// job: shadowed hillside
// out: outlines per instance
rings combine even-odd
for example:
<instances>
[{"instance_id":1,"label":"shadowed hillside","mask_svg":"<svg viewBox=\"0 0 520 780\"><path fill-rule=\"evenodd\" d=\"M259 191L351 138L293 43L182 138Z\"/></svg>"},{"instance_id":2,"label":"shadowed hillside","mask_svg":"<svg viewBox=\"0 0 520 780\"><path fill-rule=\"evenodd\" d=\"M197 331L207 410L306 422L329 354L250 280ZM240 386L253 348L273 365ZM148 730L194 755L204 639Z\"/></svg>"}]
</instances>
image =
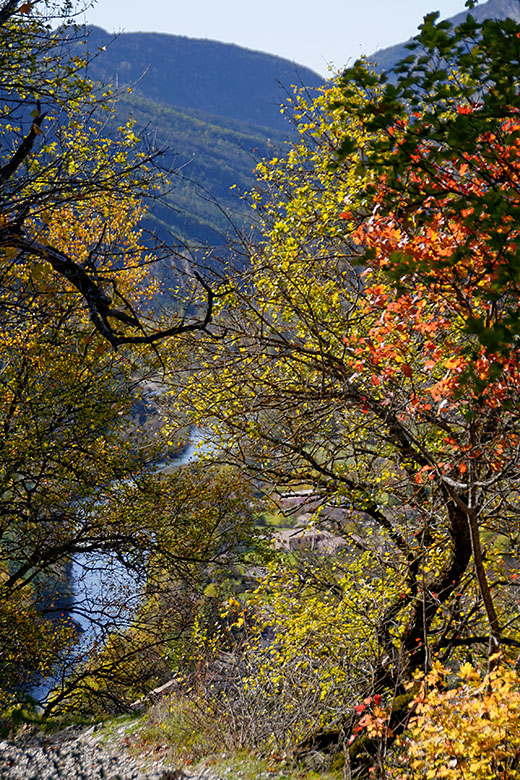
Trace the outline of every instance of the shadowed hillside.
<instances>
[{"instance_id":1,"label":"shadowed hillside","mask_svg":"<svg viewBox=\"0 0 520 780\"><path fill-rule=\"evenodd\" d=\"M254 167L260 156L274 156L291 137L292 127L279 110L292 85L314 88L324 82L320 76L307 68L278 57L219 42L155 33L123 33L115 38L99 28L91 27L87 48L95 56L89 67L89 75L94 79L120 87L131 86L133 91L121 99L117 108L117 120L120 124L131 115L136 119L138 130L148 129L155 137L158 145L173 150L168 163L178 170L168 206L153 206L148 223L162 236L173 235L177 240L193 245L206 244L223 245L233 223L249 228L250 212L241 195L255 186ZM491 0L472 11L477 20L510 17L520 22L520 0ZM387 71L409 54L405 42L377 52L368 58ZM465 11L449 20L456 24L465 19Z\"/></svg>"},{"instance_id":2,"label":"shadowed hillside","mask_svg":"<svg viewBox=\"0 0 520 780\"><path fill-rule=\"evenodd\" d=\"M156 33L124 33L115 38L96 27L90 29L89 48L93 52L106 45L106 51L92 63L91 77L102 81L133 85L135 92L159 102L185 109L200 111L283 131L287 128L278 110L292 84L315 86L324 80L313 71L282 58L224 43Z\"/></svg>"},{"instance_id":3,"label":"shadowed hillside","mask_svg":"<svg viewBox=\"0 0 520 780\"><path fill-rule=\"evenodd\" d=\"M117 123L123 123L130 116L134 116L138 132L147 129L154 137L157 145L172 151L164 162L178 170L167 206L153 204L148 224L160 235L193 245L206 244L223 245L234 222L243 228L249 209L240 195L255 185L254 169L258 158L273 155L291 136L291 124L281 115L280 106L293 85L313 87L323 82L321 77L312 71L280 58L228 44L153 33L126 33L115 38L99 28L92 27L88 39L88 50L96 56L89 66L89 77L119 87L132 86L132 94L123 94L117 105Z\"/></svg>"}]
</instances>

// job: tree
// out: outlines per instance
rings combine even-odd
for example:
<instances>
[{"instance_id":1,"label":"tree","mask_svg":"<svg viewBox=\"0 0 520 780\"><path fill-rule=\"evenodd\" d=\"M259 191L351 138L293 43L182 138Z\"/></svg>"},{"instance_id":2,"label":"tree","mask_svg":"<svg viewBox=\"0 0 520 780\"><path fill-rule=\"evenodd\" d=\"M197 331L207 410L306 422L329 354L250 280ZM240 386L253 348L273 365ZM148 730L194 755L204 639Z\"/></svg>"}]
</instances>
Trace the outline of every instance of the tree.
<instances>
[{"instance_id":1,"label":"tree","mask_svg":"<svg viewBox=\"0 0 520 780\"><path fill-rule=\"evenodd\" d=\"M140 224L147 194L153 195L163 175L154 165L161 152L152 148L144 151L130 124L107 136L110 96L85 79L85 60L76 55L82 39L75 27L50 28L50 21L60 9L64 23L71 21L72 3L22 3L0 2L0 134L3 142L0 163L0 423L2 427L0 486L0 680L2 703L15 699L42 674L60 685L49 708L76 692L98 690L98 702L109 699L108 680L118 678L113 700L121 701L124 670L130 677L140 662L140 691L172 667L143 663L147 652L163 660L190 621L209 565L228 556L231 531L238 538L248 522L237 480L210 472L194 480L208 492L199 501L186 485L188 474L167 476L158 472L157 463L173 449L159 413L140 426L137 413L160 388L161 355L145 347L176 333L204 327L211 317L213 294L204 281L193 275L186 283L187 308L162 319L152 311L157 285L148 269L160 256L147 249ZM128 593L114 588L112 577L107 597L91 598L95 571L114 569ZM89 578L81 596L73 590L72 578ZM204 292L201 319L195 315L201 288ZM185 595L176 602L170 591L176 587Z\"/></svg>"},{"instance_id":2,"label":"tree","mask_svg":"<svg viewBox=\"0 0 520 780\"><path fill-rule=\"evenodd\" d=\"M104 532L125 525L126 535L119 547L108 537L103 548L93 543L90 554L81 557L83 584L77 583L74 613L98 623L68 656L46 707L46 713L59 709L77 713L100 714L125 711L129 705L172 677L186 674L192 668L190 633L195 622L204 623L205 591L212 582L224 580L250 544L251 530L251 502L249 493L236 473L191 465L168 474L133 475L126 485L118 485L113 501L106 500L95 518ZM109 597L93 599L86 586L92 582L96 568L116 568L116 577L109 571L101 579L102 586L110 586ZM79 541L78 550L85 549Z\"/></svg>"},{"instance_id":3,"label":"tree","mask_svg":"<svg viewBox=\"0 0 520 780\"><path fill-rule=\"evenodd\" d=\"M339 530L355 548L370 550L363 587L324 584L321 597L327 605L331 593L341 616L354 596L360 610L388 582L375 613L376 656L359 658L365 677L344 680L353 696L341 719L325 716L328 733L316 735L316 744L346 736L356 721L355 705L374 694L395 705L388 725L394 734L406 719L409 697L405 684L416 670L429 670L433 658L485 660L499 648L515 656L520 646L516 589L518 503L519 381L517 352L508 342L518 317L516 278L518 171L516 105L518 80L508 54L518 51L518 29L512 22L476 24L471 20L453 32L428 17L418 41L427 49L412 75L398 76L397 85L387 84L362 63L322 91L311 105L301 96L294 109L303 140L285 157L260 166L267 193L253 198L262 226L262 241L251 249L251 266L233 286L215 321L225 339L193 338L190 360L198 349L199 363L196 380L189 366L180 403L191 406L197 423L211 428L216 448L229 461L240 464L268 490L312 491L313 502L322 506L315 519ZM354 738L350 750L353 762L376 747L368 738ZM431 58L433 48L450 62L437 70ZM299 649L317 662L330 651ZM477 80L486 110L473 106ZM471 31L478 51L463 42ZM276 602L267 595L267 611ZM407 103L396 99L406 91Z\"/></svg>"},{"instance_id":4,"label":"tree","mask_svg":"<svg viewBox=\"0 0 520 780\"><path fill-rule=\"evenodd\" d=\"M70 2L54 4L45 0L19 5L7 0L0 4L0 36L3 52L0 62L2 156L0 160L0 242L5 286L11 285L10 272L23 264L30 268L46 269L67 282L69 294L88 310L93 325L114 347L126 343L153 343L183 331L204 328L212 316L213 294L208 284L196 273L189 281L202 316L178 313L168 322L154 322L148 310L138 310L125 296L123 279L133 267L153 262L140 245L131 252L117 243L110 228L122 203L133 203L136 213L142 216L145 202L168 185L158 163L163 151L138 140L130 124L111 135L107 134L107 119L110 113L110 92L102 91L85 77L87 60L78 54L83 40L75 27L63 26L53 31L49 23L60 14L64 24L70 20L73 6ZM89 221L92 233L81 257L75 254L75 247L52 243L47 224L67 207L73 220ZM168 254L168 248L156 243L159 258Z\"/></svg>"},{"instance_id":5,"label":"tree","mask_svg":"<svg viewBox=\"0 0 520 780\"><path fill-rule=\"evenodd\" d=\"M32 275L19 278L24 300L30 296L31 319L15 308L2 329L2 370L0 380L0 405L2 425L0 488L0 688L6 702L34 686L37 675L53 679L56 689L47 705L48 712L64 701L115 708L136 699L170 675L175 666L175 650L196 615L201 594L215 567L228 565L246 535L250 517L247 495L235 476L187 467L171 475L160 473L157 463L172 449L157 409L142 426L137 417L157 385L156 356L143 349L113 351L84 313L80 316L61 285L49 274L45 297L42 279L38 279L39 295L32 296ZM77 233L64 220L59 223L69 241L79 240L85 226L77 225Z\"/></svg>"},{"instance_id":6,"label":"tree","mask_svg":"<svg viewBox=\"0 0 520 780\"><path fill-rule=\"evenodd\" d=\"M450 780L491 777L516 779L519 775L520 747L518 743L518 728L520 685L517 672L506 666L500 666L486 676L466 662L458 671L458 685L447 690L446 679L449 671L437 663L423 682L416 700L416 713L410 730L401 741L402 753L399 770L395 770L388 776L405 780L420 773L427 777L441 777Z\"/></svg>"},{"instance_id":7,"label":"tree","mask_svg":"<svg viewBox=\"0 0 520 780\"><path fill-rule=\"evenodd\" d=\"M449 22L437 23L438 12L427 15L416 39L409 47L412 53L396 67L394 79L385 83L382 92L371 93L377 78L358 63L341 75L341 104L344 111L353 112L377 138L370 151L370 167L384 175L386 185L381 189L378 181L369 190L371 198L377 193L380 214L397 215L402 229L412 233L430 220L430 205L443 208L443 215L455 217L465 231L451 258L453 266L471 254L474 234L478 231L483 255L483 272L489 275L487 287L477 287L473 293L500 307L501 316L490 323L481 313L467 312L466 325L490 354L508 352L516 341L518 325L518 251L514 237L518 219L518 184L516 178L519 105L517 63L520 57L517 25L510 19L499 21L489 19L478 25L469 13L466 20L453 31ZM402 265L394 257L394 279L406 278L409 268L404 257ZM337 159L356 143L346 127ZM356 97L360 88L366 91L367 100L361 107ZM428 268L421 267L426 282Z\"/></svg>"}]
</instances>

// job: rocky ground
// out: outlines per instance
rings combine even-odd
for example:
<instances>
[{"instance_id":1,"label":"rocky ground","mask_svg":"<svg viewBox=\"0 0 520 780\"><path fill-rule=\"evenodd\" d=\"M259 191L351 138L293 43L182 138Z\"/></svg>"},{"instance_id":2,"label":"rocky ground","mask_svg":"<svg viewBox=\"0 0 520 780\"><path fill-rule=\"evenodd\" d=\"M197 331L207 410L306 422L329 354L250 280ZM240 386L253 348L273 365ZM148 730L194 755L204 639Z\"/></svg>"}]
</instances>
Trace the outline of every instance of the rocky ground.
<instances>
[{"instance_id":1,"label":"rocky ground","mask_svg":"<svg viewBox=\"0 0 520 780\"><path fill-rule=\"evenodd\" d=\"M67 780L220 780L213 773L206 769L189 773L166 764L166 756L154 753L140 753L138 757L128 750L123 729L113 732L108 739L104 727L94 726L90 728L72 727L53 735L20 731L16 738L0 741L0 779L5 780L57 780L63 778Z\"/></svg>"}]
</instances>

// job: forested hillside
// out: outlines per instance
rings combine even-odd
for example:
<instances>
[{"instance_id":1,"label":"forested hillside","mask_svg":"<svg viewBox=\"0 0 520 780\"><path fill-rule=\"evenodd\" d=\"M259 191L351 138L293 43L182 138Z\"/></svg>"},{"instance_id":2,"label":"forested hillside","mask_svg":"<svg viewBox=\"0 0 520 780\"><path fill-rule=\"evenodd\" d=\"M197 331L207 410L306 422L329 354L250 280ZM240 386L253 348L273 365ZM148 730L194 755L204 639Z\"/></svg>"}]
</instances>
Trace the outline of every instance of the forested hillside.
<instances>
[{"instance_id":1,"label":"forested hillside","mask_svg":"<svg viewBox=\"0 0 520 780\"><path fill-rule=\"evenodd\" d=\"M115 109L115 123L125 123L131 115L136 121L136 133L146 128L153 138L158 147L167 150L160 163L170 170L171 191L166 199L151 203L145 224L169 241L184 243L191 247L210 245L224 250L228 236L234 232L235 226L241 229L249 228L251 220L249 207L242 196L256 185L254 170L260 158L279 152L287 143L292 131L288 123L286 133L206 114L184 110L136 94L123 94Z\"/></svg>"},{"instance_id":2,"label":"forested hillside","mask_svg":"<svg viewBox=\"0 0 520 780\"><path fill-rule=\"evenodd\" d=\"M136 92L155 101L191 111L198 111L280 131L286 131L286 124L281 117L279 109L287 90L293 85L314 87L322 83L322 77L304 66L265 53L253 51L231 44L156 33L122 33L114 37L98 28L88 28L88 49L95 54L103 47L107 48L89 66L89 75L95 80L122 85L132 85Z\"/></svg>"},{"instance_id":3,"label":"forested hillside","mask_svg":"<svg viewBox=\"0 0 520 780\"><path fill-rule=\"evenodd\" d=\"M248 208L240 197L255 185L254 169L258 160L281 150L293 133L292 125L280 112L281 105L293 89L293 85L312 88L323 82L319 76L307 68L267 54L213 41L191 39L179 36L144 33L124 33L114 38L98 28L89 28L86 48L95 55L87 71L91 78L118 88L131 85L132 94L123 94L117 105L117 120L122 123L131 115L136 119L138 131L147 128L156 138L156 144L172 150L169 159L178 173L173 180L173 193L168 199L169 209L153 205L150 214L153 229L171 230L175 237L190 244L224 245L233 223L242 228L251 218L246 219Z\"/></svg>"}]
</instances>

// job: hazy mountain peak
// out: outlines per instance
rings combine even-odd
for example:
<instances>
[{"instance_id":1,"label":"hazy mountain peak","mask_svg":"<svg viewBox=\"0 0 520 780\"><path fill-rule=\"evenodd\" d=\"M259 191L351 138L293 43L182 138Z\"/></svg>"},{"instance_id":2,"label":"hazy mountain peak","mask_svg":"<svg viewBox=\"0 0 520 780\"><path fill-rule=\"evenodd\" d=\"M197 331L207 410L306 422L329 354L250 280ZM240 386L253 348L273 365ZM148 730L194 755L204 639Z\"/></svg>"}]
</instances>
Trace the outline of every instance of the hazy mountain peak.
<instances>
[{"instance_id":1,"label":"hazy mountain peak","mask_svg":"<svg viewBox=\"0 0 520 780\"><path fill-rule=\"evenodd\" d=\"M479 4L471 11L465 10L453 17L449 19L454 25L462 23L469 12L478 21L480 22L488 18L502 19L511 18L516 22L520 22L520 0L488 0L487 3Z\"/></svg>"},{"instance_id":2,"label":"hazy mountain peak","mask_svg":"<svg viewBox=\"0 0 520 780\"><path fill-rule=\"evenodd\" d=\"M520 23L520 0L488 0L487 3L479 4L472 10L464 9L458 14L448 19L453 25L457 25L463 22L469 12L479 22L489 19L499 19L512 18L515 22ZM406 46L411 39L407 41L378 51L368 57L369 60L377 65L380 70L390 71L400 60L408 56L410 53ZM461 0L461 5L464 1L465 0Z\"/></svg>"}]
</instances>

